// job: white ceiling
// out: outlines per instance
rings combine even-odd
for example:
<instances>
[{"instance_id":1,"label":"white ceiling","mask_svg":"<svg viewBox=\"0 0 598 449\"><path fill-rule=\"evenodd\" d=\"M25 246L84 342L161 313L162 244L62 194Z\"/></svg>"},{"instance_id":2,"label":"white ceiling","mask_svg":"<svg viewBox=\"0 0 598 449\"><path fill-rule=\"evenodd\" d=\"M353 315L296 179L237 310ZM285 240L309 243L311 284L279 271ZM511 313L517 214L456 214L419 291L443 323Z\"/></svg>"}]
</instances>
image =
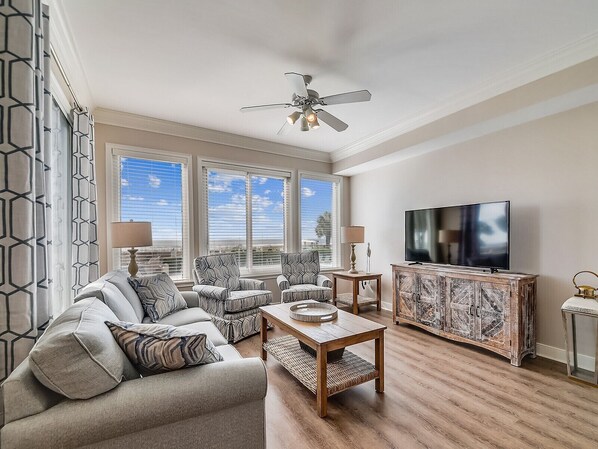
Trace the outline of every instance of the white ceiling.
<instances>
[{"instance_id":1,"label":"white ceiling","mask_svg":"<svg viewBox=\"0 0 598 449\"><path fill-rule=\"evenodd\" d=\"M329 152L344 148L437 107L451 98L598 31L598 0L498 0L481 2L477 0L350 0L321 1L255 0L249 1L143 0L58 0L96 107L117 110L295 146ZM276 134L291 109L271 110L243 114L238 110L242 106L290 101L291 90L283 75L288 70L314 76L310 87L325 95L367 88L372 94L371 102L331 106L325 109L350 125L342 134L324 125L319 130L301 133L297 127L284 137Z\"/></svg>"}]
</instances>

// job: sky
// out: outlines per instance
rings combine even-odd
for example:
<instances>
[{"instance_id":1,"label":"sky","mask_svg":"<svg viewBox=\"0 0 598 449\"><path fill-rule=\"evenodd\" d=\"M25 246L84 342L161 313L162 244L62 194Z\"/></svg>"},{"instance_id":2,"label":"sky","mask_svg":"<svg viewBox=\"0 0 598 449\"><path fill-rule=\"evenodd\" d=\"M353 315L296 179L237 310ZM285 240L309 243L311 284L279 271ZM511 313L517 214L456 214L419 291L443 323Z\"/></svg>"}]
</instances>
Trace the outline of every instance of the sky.
<instances>
[{"instance_id":1,"label":"sky","mask_svg":"<svg viewBox=\"0 0 598 449\"><path fill-rule=\"evenodd\" d=\"M182 240L182 164L121 157L121 221L126 221L131 219L135 221L151 221L154 242L158 240Z\"/></svg>"},{"instance_id":2,"label":"sky","mask_svg":"<svg viewBox=\"0 0 598 449\"><path fill-rule=\"evenodd\" d=\"M209 224L210 240L236 239L244 243L246 232L245 226L246 218L246 183L244 175L220 171L210 170L208 174L208 186L209 196L208 200L210 216ZM254 241L276 239L283 243L284 219L284 183L283 179L253 175L251 179L253 237ZM326 211L331 211L332 201L332 192L331 183L306 179L303 179L301 185L302 219L302 239L317 239L315 232L317 217Z\"/></svg>"},{"instance_id":3,"label":"sky","mask_svg":"<svg viewBox=\"0 0 598 449\"><path fill-rule=\"evenodd\" d=\"M182 240L182 164L121 157L121 220L152 221L153 240ZM237 241L244 244L246 232L246 184L244 175L218 170L208 170L209 233L211 241L224 239ZM251 178L253 226L253 237L254 243L262 240L283 242L284 222L284 180L276 178L253 175ZM333 191L331 182L301 179L301 211L302 223L301 227L302 239L317 239L315 232L318 216L324 212L332 210Z\"/></svg>"}]
</instances>

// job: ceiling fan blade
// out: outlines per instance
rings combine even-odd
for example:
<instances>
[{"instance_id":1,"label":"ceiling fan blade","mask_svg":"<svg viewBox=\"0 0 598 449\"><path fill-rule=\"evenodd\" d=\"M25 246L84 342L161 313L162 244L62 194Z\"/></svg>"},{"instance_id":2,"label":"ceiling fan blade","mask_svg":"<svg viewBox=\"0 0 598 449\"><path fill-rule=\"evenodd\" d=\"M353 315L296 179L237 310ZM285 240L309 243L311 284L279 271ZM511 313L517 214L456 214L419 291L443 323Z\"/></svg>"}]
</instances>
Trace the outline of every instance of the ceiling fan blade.
<instances>
[{"instance_id":1,"label":"ceiling fan blade","mask_svg":"<svg viewBox=\"0 0 598 449\"><path fill-rule=\"evenodd\" d=\"M325 123L334 129L338 132L342 132L348 128L348 124L345 123L336 117L329 113L321 109L316 111L318 119L321 119Z\"/></svg>"},{"instance_id":2,"label":"ceiling fan blade","mask_svg":"<svg viewBox=\"0 0 598 449\"><path fill-rule=\"evenodd\" d=\"M292 127L292 126L289 122L285 120L285 122L277 133L277 135L284 135L288 133Z\"/></svg>"},{"instance_id":3,"label":"ceiling fan blade","mask_svg":"<svg viewBox=\"0 0 598 449\"><path fill-rule=\"evenodd\" d=\"M239 110L242 112L249 112L259 110L271 109L280 108L286 108L292 106L290 103L280 103L278 104L270 104L253 106L243 107Z\"/></svg>"},{"instance_id":4,"label":"ceiling fan blade","mask_svg":"<svg viewBox=\"0 0 598 449\"><path fill-rule=\"evenodd\" d=\"M329 105L369 101L371 98L371 93L367 90L362 90L358 91L350 92L328 96L320 98L321 103L324 105Z\"/></svg>"},{"instance_id":5,"label":"ceiling fan blade","mask_svg":"<svg viewBox=\"0 0 598 449\"><path fill-rule=\"evenodd\" d=\"M298 73L294 72L288 72L284 75L290 83L292 87L295 94L302 97L307 98L308 96L307 88L306 88L304 76Z\"/></svg>"}]
</instances>

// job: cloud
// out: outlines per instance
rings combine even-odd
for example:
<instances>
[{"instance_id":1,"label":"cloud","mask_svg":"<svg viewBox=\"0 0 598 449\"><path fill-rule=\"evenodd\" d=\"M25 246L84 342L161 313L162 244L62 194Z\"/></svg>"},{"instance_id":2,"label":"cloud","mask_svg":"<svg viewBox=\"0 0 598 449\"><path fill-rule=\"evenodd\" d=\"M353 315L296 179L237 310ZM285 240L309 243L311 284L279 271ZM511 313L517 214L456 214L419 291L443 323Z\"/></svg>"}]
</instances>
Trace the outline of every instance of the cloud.
<instances>
[{"instance_id":1,"label":"cloud","mask_svg":"<svg viewBox=\"0 0 598 449\"><path fill-rule=\"evenodd\" d=\"M129 181L127 179L123 178L121 180L121 186L125 187L128 186L129 186Z\"/></svg>"},{"instance_id":2,"label":"cloud","mask_svg":"<svg viewBox=\"0 0 598 449\"><path fill-rule=\"evenodd\" d=\"M126 195L125 198L126 199L130 201L144 201L144 197L128 195Z\"/></svg>"},{"instance_id":3,"label":"cloud","mask_svg":"<svg viewBox=\"0 0 598 449\"><path fill-rule=\"evenodd\" d=\"M231 184L236 181L244 182L244 177L240 175L231 174L227 173L223 173L210 171L208 175L208 190L211 192L221 193L228 192L232 192Z\"/></svg>"},{"instance_id":4,"label":"cloud","mask_svg":"<svg viewBox=\"0 0 598 449\"><path fill-rule=\"evenodd\" d=\"M160 199L157 203L156 201L156 205L161 206L166 206L170 203L164 199Z\"/></svg>"},{"instance_id":5,"label":"cloud","mask_svg":"<svg viewBox=\"0 0 598 449\"><path fill-rule=\"evenodd\" d=\"M271 193L271 190L268 189L264 191L264 194L267 195Z\"/></svg>"},{"instance_id":6,"label":"cloud","mask_svg":"<svg viewBox=\"0 0 598 449\"><path fill-rule=\"evenodd\" d=\"M245 195L239 194L233 194L231 197L231 201L227 203L215 205L209 207L209 212L216 213L218 218L222 218L226 217L226 220L230 220L239 221L245 222L246 207L245 202ZM225 215L219 215L219 213L223 213Z\"/></svg>"},{"instance_id":7,"label":"cloud","mask_svg":"<svg viewBox=\"0 0 598 449\"><path fill-rule=\"evenodd\" d=\"M266 183L268 179L269 178L263 177L259 177L258 180L259 185L262 185Z\"/></svg>"},{"instance_id":8,"label":"cloud","mask_svg":"<svg viewBox=\"0 0 598 449\"><path fill-rule=\"evenodd\" d=\"M157 188L159 187L161 183L161 179L154 175L150 174L148 176L150 186L153 188Z\"/></svg>"},{"instance_id":9,"label":"cloud","mask_svg":"<svg viewBox=\"0 0 598 449\"><path fill-rule=\"evenodd\" d=\"M269 197L257 195L253 195L252 198L252 207L254 211L262 211L267 208L273 204Z\"/></svg>"},{"instance_id":10,"label":"cloud","mask_svg":"<svg viewBox=\"0 0 598 449\"><path fill-rule=\"evenodd\" d=\"M313 190L308 187L303 187L301 190L302 196L308 198L314 196L316 193L317 192Z\"/></svg>"}]
</instances>

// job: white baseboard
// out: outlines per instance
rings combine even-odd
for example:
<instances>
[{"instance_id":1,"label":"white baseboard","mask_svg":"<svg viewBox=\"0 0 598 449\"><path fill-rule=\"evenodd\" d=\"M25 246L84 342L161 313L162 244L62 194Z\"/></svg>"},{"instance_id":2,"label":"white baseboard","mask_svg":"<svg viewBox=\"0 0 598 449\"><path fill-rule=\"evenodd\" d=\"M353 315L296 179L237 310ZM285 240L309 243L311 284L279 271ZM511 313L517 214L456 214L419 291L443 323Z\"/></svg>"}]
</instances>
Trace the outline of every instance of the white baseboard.
<instances>
[{"instance_id":1,"label":"white baseboard","mask_svg":"<svg viewBox=\"0 0 598 449\"><path fill-rule=\"evenodd\" d=\"M541 343L537 343L536 346L537 355L545 358L563 363L566 363L566 352L564 349L547 345ZM595 367L595 359L594 357L582 354L578 354L578 363L580 368L587 370L594 371Z\"/></svg>"},{"instance_id":2,"label":"white baseboard","mask_svg":"<svg viewBox=\"0 0 598 449\"><path fill-rule=\"evenodd\" d=\"M391 302L387 302L381 301L381 308L384 310L391 311L392 313L392 304Z\"/></svg>"}]
</instances>

